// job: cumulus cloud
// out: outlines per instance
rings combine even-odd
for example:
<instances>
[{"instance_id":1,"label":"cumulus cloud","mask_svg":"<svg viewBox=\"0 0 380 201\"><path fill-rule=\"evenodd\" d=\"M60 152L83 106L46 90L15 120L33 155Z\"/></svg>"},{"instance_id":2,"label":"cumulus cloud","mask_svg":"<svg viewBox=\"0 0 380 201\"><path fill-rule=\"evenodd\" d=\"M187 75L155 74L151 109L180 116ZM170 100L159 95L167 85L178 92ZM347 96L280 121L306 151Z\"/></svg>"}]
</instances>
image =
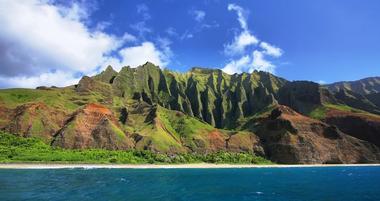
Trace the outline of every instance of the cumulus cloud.
<instances>
[{"instance_id":1,"label":"cumulus cloud","mask_svg":"<svg viewBox=\"0 0 380 201\"><path fill-rule=\"evenodd\" d=\"M246 72L252 73L254 70L263 71L274 73L274 70L275 66L269 61L264 58L264 56L263 52L256 50L254 51L253 51L252 55L245 55L240 58L236 60L232 60L226 64L224 68L222 70L227 73L230 74Z\"/></svg>"},{"instance_id":2,"label":"cumulus cloud","mask_svg":"<svg viewBox=\"0 0 380 201\"><path fill-rule=\"evenodd\" d=\"M75 3L69 11L62 12L63 9L49 4L43 4L37 1L1 1L0 20L1 31L0 32L1 61L2 70L1 74L10 75L18 75L38 73L45 71L54 67L68 70L88 72L93 67L105 59L105 55L109 53L120 46L123 41L118 37L96 30L92 32L80 21L83 15L81 11Z\"/></svg>"},{"instance_id":3,"label":"cumulus cloud","mask_svg":"<svg viewBox=\"0 0 380 201\"><path fill-rule=\"evenodd\" d=\"M231 55L240 54L244 53L246 47L252 45L256 45L259 41L256 36L250 33L249 28L248 30L247 18L248 12L246 11L241 7L237 5L233 4L229 4L228 6L228 10L231 11L235 11L237 14L239 23L242 30L238 35L235 35L234 39L232 42L225 45L225 49L224 51L227 55Z\"/></svg>"},{"instance_id":4,"label":"cumulus cloud","mask_svg":"<svg viewBox=\"0 0 380 201\"><path fill-rule=\"evenodd\" d=\"M69 6L54 5L44 0L15 1L11 0L2 0L0 4L0 87L10 87L14 86L33 87L44 84L49 85L65 85L77 83L78 78L74 75L83 74L94 74L99 67L107 66L107 62L135 66L138 58L141 64L150 60L160 65L166 65L168 61L165 53L151 42L146 41L139 44L136 37L128 33L121 36L117 36L104 32L102 28L91 29L86 25L86 21L90 14L86 8L82 8L80 4L74 3ZM131 52L137 52L133 59ZM135 45L131 46L132 41Z\"/></svg>"},{"instance_id":5,"label":"cumulus cloud","mask_svg":"<svg viewBox=\"0 0 380 201\"><path fill-rule=\"evenodd\" d=\"M274 65L270 62L266 60L265 59L263 53L260 51L256 50L252 53L253 55L252 64L249 69L249 72L251 72L254 70L265 71L270 72L274 72Z\"/></svg>"},{"instance_id":6,"label":"cumulus cloud","mask_svg":"<svg viewBox=\"0 0 380 201\"><path fill-rule=\"evenodd\" d=\"M57 86L59 87L68 86L78 82L80 78L78 77L76 78L70 73L59 71L55 72L52 72L44 73L34 76L22 76L8 77L0 76L0 81L1 85L0 86L6 88L10 87L15 88L13 87L20 88L27 88L39 86Z\"/></svg>"},{"instance_id":7,"label":"cumulus cloud","mask_svg":"<svg viewBox=\"0 0 380 201\"><path fill-rule=\"evenodd\" d=\"M161 56L161 61L162 65L160 66L166 67L164 66L171 62L170 61L170 60L173 56L173 53L170 46L172 43L172 41L167 38L163 38L159 37L157 40L157 43L160 48L160 50L159 52Z\"/></svg>"},{"instance_id":8,"label":"cumulus cloud","mask_svg":"<svg viewBox=\"0 0 380 201\"><path fill-rule=\"evenodd\" d=\"M112 58L106 62L116 67L115 69L119 70L123 66L127 66L136 67L148 61L153 63L159 66L163 67L168 64L171 56L171 52L170 47L166 46L164 47L164 51L160 51L152 42L145 42L140 45L129 47L121 49L118 53L121 59Z\"/></svg>"},{"instance_id":9,"label":"cumulus cloud","mask_svg":"<svg viewBox=\"0 0 380 201\"><path fill-rule=\"evenodd\" d=\"M263 41L260 41L257 37L253 35L249 29L247 21L248 11L239 6L235 4L229 4L227 8L230 11L235 11L237 15L237 19L239 23L241 28L240 33L235 35L233 41L224 45L224 54L230 57L229 61L222 70L227 73L231 74L236 73L247 72L251 72L255 70L259 70L274 73L276 66L272 64L272 62L267 59L266 56L276 58L282 56L283 50L275 46Z\"/></svg>"},{"instance_id":10,"label":"cumulus cloud","mask_svg":"<svg viewBox=\"0 0 380 201\"><path fill-rule=\"evenodd\" d=\"M275 46L271 45L270 44L265 42L261 42L260 45L261 48L263 48L263 52L267 55L275 57L279 57L281 56L283 52L282 49L279 48Z\"/></svg>"},{"instance_id":11,"label":"cumulus cloud","mask_svg":"<svg viewBox=\"0 0 380 201\"><path fill-rule=\"evenodd\" d=\"M234 40L232 43L225 45L225 50L224 50L227 55L231 55L240 54L245 52L245 48L250 45L253 45L258 43L258 39L247 31L244 31L239 34L240 35L235 36Z\"/></svg>"},{"instance_id":12,"label":"cumulus cloud","mask_svg":"<svg viewBox=\"0 0 380 201\"><path fill-rule=\"evenodd\" d=\"M237 60L233 60L228 63L222 70L228 74L241 73L247 69L244 68L247 68L251 59L250 57L246 55Z\"/></svg>"}]
</instances>

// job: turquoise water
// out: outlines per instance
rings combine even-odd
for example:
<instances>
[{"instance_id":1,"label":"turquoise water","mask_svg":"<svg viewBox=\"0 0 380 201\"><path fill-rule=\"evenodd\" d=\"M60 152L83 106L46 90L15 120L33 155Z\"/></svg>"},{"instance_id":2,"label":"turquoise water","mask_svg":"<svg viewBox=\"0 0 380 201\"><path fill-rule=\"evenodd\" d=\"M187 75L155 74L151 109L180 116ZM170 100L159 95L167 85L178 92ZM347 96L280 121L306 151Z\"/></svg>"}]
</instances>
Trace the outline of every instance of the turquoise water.
<instances>
[{"instance_id":1,"label":"turquoise water","mask_svg":"<svg viewBox=\"0 0 380 201\"><path fill-rule=\"evenodd\" d=\"M322 168L264 168L242 169L70 169L48 170L0 170L0 200L77 200L81 201L88 200L134 200L138 201L153 200L189 200L200 201L204 200L231 201L251 200L308 201L349 201L380 200L380 167L326 167Z\"/></svg>"}]
</instances>

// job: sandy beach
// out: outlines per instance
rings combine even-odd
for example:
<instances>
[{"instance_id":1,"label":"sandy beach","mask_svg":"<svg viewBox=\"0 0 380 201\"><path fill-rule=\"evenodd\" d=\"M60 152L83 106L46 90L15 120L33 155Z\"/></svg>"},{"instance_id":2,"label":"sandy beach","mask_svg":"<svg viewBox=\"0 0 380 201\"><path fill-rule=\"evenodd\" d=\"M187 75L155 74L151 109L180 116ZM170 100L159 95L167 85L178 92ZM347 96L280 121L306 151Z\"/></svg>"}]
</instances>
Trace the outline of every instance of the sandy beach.
<instances>
[{"instance_id":1,"label":"sandy beach","mask_svg":"<svg viewBox=\"0 0 380 201\"><path fill-rule=\"evenodd\" d=\"M290 168L319 167L334 167L365 166L380 166L380 164L322 164L300 165L268 165L234 164L209 164L205 163L193 164L135 164L39 164L17 163L11 164L0 164L0 169L60 169L81 168L85 169L102 168L110 168L133 169L168 169L181 168L185 169L196 168L254 168Z\"/></svg>"}]
</instances>

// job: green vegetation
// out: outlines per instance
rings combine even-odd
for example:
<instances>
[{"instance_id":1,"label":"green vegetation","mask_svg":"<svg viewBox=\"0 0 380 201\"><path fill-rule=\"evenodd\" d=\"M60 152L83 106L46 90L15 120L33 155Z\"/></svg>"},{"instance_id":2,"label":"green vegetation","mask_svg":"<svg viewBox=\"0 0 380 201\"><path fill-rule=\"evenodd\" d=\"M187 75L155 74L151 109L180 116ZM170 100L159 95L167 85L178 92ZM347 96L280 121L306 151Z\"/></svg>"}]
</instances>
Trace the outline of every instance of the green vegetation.
<instances>
[{"instance_id":1,"label":"green vegetation","mask_svg":"<svg viewBox=\"0 0 380 201\"><path fill-rule=\"evenodd\" d=\"M310 112L308 116L312 118L320 120L325 118L327 110L328 109L324 106L319 106L317 107Z\"/></svg>"},{"instance_id":2,"label":"green vegetation","mask_svg":"<svg viewBox=\"0 0 380 201\"><path fill-rule=\"evenodd\" d=\"M338 104L340 105L330 104L326 104L326 108L327 107L331 109L335 109L337 110L350 112L357 113L367 113L367 112L354 108L351 107L347 105Z\"/></svg>"},{"instance_id":3,"label":"green vegetation","mask_svg":"<svg viewBox=\"0 0 380 201\"><path fill-rule=\"evenodd\" d=\"M261 157L255 156L251 154L220 152L208 154L173 154L171 155L156 153L149 151L136 151L138 150L124 151L119 150L117 151L92 149L84 150L68 150L57 148L53 148L36 138L25 138L6 133L0 131L0 162L4 163L15 162L48 162L71 163L104 163L135 164L166 164L170 163L174 164L179 163L215 163L238 164L271 164L271 162Z\"/></svg>"},{"instance_id":4,"label":"green vegetation","mask_svg":"<svg viewBox=\"0 0 380 201\"><path fill-rule=\"evenodd\" d=\"M353 108L347 105L337 104L326 104L317 107L311 111L308 115L309 117L320 120L325 118L326 117L326 113L330 110L336 110L349 112L356 113L364 114L369 115L375 115L359 109Z\"/></svg>"},{"instance_id":5,"label":"green vegetation","mask_svg":"<svg viewBox=\"0 0 380 201\"><path fill-rule=\"evenodd\" d=\"M61 88L59 89L40 90L30 89L6 89L0 91L0 103L2 102L10 108L14 108L21 104L32 102L43 102L49 106L53 106L60 109L72 111L76 109L78 105L74 103L73 98L82 98L76 94L75 91L69 88Z\"/></svg>"},{"instance_id":6,"label":"green vegetation","mask_svg":"<svg viewBox=\"0 0 380 201\"><path fill-rule=\"evenodd\" d=\"M164 124L168 130L178 136L191 136L199 132L199 130L205 130L210 131L214 129L212 126L193 117L191 117L180 112L172 111L162 107L158 106L158 111L157 113L160 119Z\"/></svg>"}]
</instances>

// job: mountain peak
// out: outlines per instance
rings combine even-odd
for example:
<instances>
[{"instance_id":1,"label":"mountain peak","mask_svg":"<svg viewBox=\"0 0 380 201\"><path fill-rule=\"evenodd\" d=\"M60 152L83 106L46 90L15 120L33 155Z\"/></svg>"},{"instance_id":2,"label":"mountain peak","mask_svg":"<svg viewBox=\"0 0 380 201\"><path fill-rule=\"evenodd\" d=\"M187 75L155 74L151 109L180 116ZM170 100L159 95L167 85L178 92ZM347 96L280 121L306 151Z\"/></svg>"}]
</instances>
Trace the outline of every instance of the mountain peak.
<instances>
[{"instance_id":1,"label":"mountain peak","mask_svg":"<svg viewBox=\"0 0 380 201\"><path fill-rule=\"evenodd\" d=\"M214 68L198 67L192 67L190 71L190 72L199 73L211 73L215 72L219 73L223 71L220 69Z\"/></svg>"},{"instance_id":2,"label":"mountain peak","mask_svg":"<svg viewBox=\"0 0 380 201\"><path fill-rule=\"evenodd\" d=\"M93 77L97 80L108 83L112 83L113 81L113 80L118 73L119 72L117 72L113 69L111 65L108 65L106 69L99 74Z\"/></svg>"},{"instance_id":3,"label":"mountain peak","mask_svg":"<svg viewBox=\"0 0 380 201\"><path fill-rule=\"evenodd\" d=\"M159 66L154 64L154 63L147 61L146 63L138 67L139 69L139 67L150 68L161 68Z\"/></svg>"},{"instance_id":4,"label":"mountain peak","mask_svg":"<svg viewBox=\"0 0 380 201\"><path fill-rule=\"evenodd\" d=\"M107 72L116 72L111 65L108 65L106 69L104 70Z\"/></svg>"}]
</instances>

